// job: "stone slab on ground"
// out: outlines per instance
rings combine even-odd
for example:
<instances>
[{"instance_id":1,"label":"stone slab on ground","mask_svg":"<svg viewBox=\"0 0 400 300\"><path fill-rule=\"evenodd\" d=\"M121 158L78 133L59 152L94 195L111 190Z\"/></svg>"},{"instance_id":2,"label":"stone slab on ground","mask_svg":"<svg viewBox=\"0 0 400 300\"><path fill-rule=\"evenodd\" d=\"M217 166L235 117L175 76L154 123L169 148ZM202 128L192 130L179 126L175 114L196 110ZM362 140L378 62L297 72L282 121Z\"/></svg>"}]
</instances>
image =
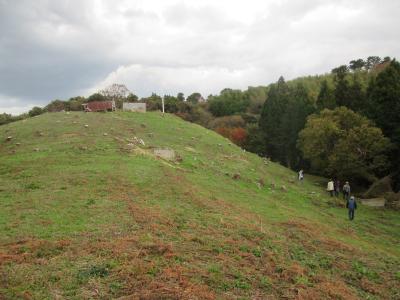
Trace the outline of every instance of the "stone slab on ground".
<instances>
[{"instance_id":1,"label":"stone slab on ground","mask_svg":"<svg viewBox=\"0 0 400 300\"><path fill-rule=\"evenodd\" d=\"M364 205L372 207L384 207L385 205L385 201L387 201L383 198L373 198L369 199L360 199L361 203Z\"/></svg>"},{"instance_id":2,"label":"stone slab on ground","mask_svg":"<svg viewBox=\"0 0 400 300\"><path fill-rule=\"evenodd\" d=\"M167 160L174 160L175 158L175 151L170 149L155 149L154 151L154 155L158 157L160 157Z\"/></svg>"}]
</instances>

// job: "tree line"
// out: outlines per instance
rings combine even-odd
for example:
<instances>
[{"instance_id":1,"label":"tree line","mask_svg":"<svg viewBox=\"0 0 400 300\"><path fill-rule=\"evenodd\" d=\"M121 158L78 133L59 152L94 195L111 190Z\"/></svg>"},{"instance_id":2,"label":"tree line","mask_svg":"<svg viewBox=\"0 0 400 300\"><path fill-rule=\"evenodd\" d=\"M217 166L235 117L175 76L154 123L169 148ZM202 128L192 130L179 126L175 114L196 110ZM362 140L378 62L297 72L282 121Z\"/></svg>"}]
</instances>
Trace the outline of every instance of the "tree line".
<instances>
[{"instance_id":1,"label":"tree line","mask_svg":"<svg viewBox=\"0 0 400 300\"><path fill-rule=\"evenodd\" d=\"M148 97L140 98L120 84L114 84L86 98L79 96L65 100L54 100L43 108L35 107L27 113L20 116L0 115L0 125L46 112L67 111L81 111L83 102L115 100L117 108L122 108L122 102L145 102L148 110L162 110L162 100L164 100L166 112L175 114L188 121L197 123L219 133L245 149L261 156L266 156L292 169L304 169L320 175L345 177L363 184L368 184L390 172L399 190L400 184L400 126L400 65L396 60L388 57L371 56L365 59L357 59L333 69L329 74L303 77L286 82L282 76L277 82L267 86L251 87L244 91L226 88L216 95L208 95L205 100L200 93L194 92L187 97L182 93L161 96L154 93Z\"/></svg>"}]
</instances>

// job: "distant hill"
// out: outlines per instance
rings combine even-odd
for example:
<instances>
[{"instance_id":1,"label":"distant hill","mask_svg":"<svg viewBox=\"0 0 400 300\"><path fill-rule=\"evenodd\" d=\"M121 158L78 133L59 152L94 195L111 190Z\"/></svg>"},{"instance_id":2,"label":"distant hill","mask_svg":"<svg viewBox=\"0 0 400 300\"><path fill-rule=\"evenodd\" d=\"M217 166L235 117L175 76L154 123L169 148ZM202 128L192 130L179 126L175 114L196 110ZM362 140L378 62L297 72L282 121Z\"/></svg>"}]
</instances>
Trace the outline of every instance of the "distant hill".
<instances>
[{"instance_id":1,"label":"distant hill","mask_svg":"<svg viewBox=\"0 0 400 300\"><path fill-rule=\"evenodd\" d=\"M400 215L395 212L359 206L354 222L348 222L343 200L330 198L325 193L325 179L305 175L305 183L299 184L295 173L281 166L244 151L216 133L169 114L152 113L48 113L0 127L0 299L7 299L333 299L399 299L400 261ZM155 156L155 150L174 150L175 158L165 159Z\"/></svg>"}]
</instances>

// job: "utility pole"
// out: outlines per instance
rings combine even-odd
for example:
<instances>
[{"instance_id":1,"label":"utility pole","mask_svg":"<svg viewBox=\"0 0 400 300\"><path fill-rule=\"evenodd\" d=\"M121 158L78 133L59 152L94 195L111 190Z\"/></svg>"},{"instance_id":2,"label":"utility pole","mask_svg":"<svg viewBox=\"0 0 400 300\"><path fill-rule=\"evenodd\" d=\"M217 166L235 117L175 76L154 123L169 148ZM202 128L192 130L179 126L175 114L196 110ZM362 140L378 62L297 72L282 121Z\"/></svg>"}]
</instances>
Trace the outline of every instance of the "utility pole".
<instances>
[{"instance_id":1,"label":"utility pole","mask_svg":"<svg viewBox=\"0 0 400 300\"><path fill-rule=\"evenodd\" d=\"M162 97L162 110L163 116L165 111L164 108L164 97Z\"/></svg>"}]
</instances>

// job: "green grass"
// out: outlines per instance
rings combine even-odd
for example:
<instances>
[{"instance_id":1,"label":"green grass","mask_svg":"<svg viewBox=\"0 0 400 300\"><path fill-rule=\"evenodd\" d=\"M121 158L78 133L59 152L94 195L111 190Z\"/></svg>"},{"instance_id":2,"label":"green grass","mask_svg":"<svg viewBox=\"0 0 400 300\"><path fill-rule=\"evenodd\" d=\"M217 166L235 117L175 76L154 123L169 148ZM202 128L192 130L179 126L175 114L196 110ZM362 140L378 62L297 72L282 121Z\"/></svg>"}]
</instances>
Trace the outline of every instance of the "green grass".
<instances>
[{"instance_id":1,"label":"green grass","mask_svg":"<svg viewBox=\"0 0 400 300\"><path fill-rule=\"evenodd\" d=\"M56 113L43 115L0 127L0 279L0 298L17 299L28 297L35 299L53 299L59 297L71 299L106 299L124 296L172 299L225 299L251 299L257 296L281 298L294 297L299 293L305 298L344 299L395 299L399 296L400 218L397 212L360 206L353 222L349 221L341 200L333 200L326 195L322 186L323 179L308 175L302 185L295 182L296 174L282 166L272 163L265 165L262 159L233 145L226 139L197 125L188 123L172 115L129 113ZM165 161L152 155L155 148L173 148L183 161ZM134 137L144 139L145 145L129 146ZM233 174L240 174L240 179L233 179ZM256 184L262 179L266 186ZM6 142L7 136L14 138Z\"/></svg>"}]
</instances>

